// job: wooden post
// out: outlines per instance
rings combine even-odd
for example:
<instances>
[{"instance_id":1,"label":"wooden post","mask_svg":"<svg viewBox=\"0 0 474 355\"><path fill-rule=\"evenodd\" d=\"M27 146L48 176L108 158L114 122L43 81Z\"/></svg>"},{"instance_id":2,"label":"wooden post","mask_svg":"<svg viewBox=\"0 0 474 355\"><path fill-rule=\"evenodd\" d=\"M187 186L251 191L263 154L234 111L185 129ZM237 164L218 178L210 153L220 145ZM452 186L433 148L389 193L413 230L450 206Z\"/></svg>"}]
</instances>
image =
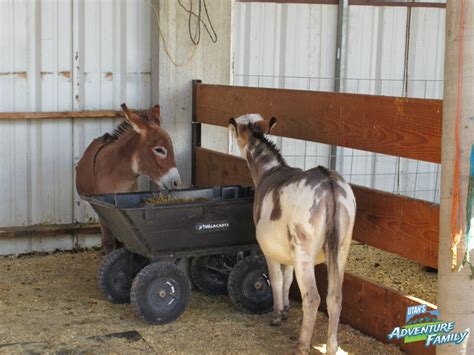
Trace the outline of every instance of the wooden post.
<instances>
[{"instance_id":1,"label":"wooden post","mask_svg":"<svg viewBox=\"0 0 474 355\"><path fill-rule=\"evenodd\" d=\"M442 143L442 168L440 218L439 266L438 283L438 304L440 312L440 319L444 321L456 321L455 332L463 331L468 328L474 332L474 280L470 280L470 270L468 266L459 272L451 272L451 216L454 169L456 159L455 134L456 114L458 105L458 78L460 43L461 9L462 1L447 1L446 22L446 34L444 84L443 122ZM469 162L471 145L474 141L474 1L464 0L464 28L462 78L462 96L460 130L460 187L463 208L461 212L465 223L465 210L467 189L469 178ZM443 345L437 347L437 354L474 354L474 339L472 333L469 339L461 345ZM462 262L463 250L459 250L458 263Z\"/></svg>"}]
</instances>

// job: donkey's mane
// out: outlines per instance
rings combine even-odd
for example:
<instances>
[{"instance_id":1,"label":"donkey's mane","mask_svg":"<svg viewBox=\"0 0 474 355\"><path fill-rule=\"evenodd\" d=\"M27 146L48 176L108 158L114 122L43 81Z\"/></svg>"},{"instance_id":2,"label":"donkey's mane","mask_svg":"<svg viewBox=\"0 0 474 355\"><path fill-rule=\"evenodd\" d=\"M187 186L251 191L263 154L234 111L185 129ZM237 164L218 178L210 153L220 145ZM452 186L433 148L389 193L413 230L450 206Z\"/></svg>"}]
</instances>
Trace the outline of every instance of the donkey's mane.
<instances>
[{"instance_id":1,"label":"donkey's mane","mask_svg":"<svg viewBox=\"0 0 474 355\"><path fill-rule=\"evenodd\" d=\"M278 162L284 166L288 166L285 160L282 156L279 150L276 146L274 142L270 141L261 131L257 129L253 129L249 123L249 127L255 138L266 146L269 151L277 158Z\"/></svg>"},{"instance_id":2,"label":"donkey's mane","mask_svg":"<svg viewBox=\"0 0 474 355\"><path fill-rule=\"evenodd\" d=\"M130 124L127 120L124 120L117 126L113 132L109 134L113 141L116 141L125 134L128 130L132 128Z\"/></svg>"}]
</instances>

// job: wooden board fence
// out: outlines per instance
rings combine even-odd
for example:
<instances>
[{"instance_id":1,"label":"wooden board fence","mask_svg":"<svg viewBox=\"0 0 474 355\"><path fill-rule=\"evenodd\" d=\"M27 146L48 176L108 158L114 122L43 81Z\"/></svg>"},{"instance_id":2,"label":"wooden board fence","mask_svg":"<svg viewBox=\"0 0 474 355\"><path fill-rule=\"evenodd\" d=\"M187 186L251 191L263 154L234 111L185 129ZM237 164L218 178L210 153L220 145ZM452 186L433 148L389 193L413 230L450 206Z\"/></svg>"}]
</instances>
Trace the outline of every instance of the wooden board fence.
<instances>
[{"instance_id":1,"label":"wooden board fence","mask_svg":"<svg viewBox=\"0 0 474 355\"><path fill-rule=\"evenodd\" d=\"M229 118L248 113L259 113L268 120L274 115L279 121L273 132L275 135L358 149L431 162L439 163L441 158L441 135L442 101L422 99L309 91L197 84L195 92L195 114L199 122L227 127Z\"/></svg>"}]
</instances>

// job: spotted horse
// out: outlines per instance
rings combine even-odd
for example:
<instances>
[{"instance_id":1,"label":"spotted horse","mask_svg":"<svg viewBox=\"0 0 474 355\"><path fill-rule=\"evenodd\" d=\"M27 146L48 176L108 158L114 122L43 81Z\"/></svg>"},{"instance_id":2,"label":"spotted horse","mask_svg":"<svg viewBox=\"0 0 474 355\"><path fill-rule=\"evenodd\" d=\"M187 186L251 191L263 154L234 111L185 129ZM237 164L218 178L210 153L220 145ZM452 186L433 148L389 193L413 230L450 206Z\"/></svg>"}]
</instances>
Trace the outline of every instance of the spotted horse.
<instances>
[{"instance_id":1,"label":"spotted horse","mask_svg":"<svg viewBox=\"0 0 474 355\"><path fill-rule=\"evenodd\" d=\"M288 166L276 147L266 136L276 124L276 118L267 121L257 114L249 114L229 119L229 126L242 154L246 159L255 188L255 196L253 216L256 227L256 237L267 263L274 302L272 317L272 325L279 325L288 318L289 300L289 291L293 278L293 270L301 293L303 309L303 320L296 352L302 354L309 352L320 300L315 280L314 265L326 262L328 275L327 309L329 316L327 347L327 354L335 354L338 348L337 331L341 309L342 285L345 265L352 237L356 208L355 198L350 186L340 175L333 171L321 166L305 171Z\"/></svg>"}]
</instances>

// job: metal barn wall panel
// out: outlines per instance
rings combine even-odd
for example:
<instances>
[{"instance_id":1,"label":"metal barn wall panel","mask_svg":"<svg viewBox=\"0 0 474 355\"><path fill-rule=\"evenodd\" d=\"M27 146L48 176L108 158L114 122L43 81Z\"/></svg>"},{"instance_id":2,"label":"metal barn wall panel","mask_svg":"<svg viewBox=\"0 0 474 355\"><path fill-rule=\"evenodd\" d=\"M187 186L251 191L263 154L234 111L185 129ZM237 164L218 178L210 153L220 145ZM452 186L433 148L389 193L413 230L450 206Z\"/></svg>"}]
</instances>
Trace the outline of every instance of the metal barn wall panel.
<instances>
[{"instance_id":1,"label":"metal barn wall panel","mask_svg":"<svg viewBox=\"0 0 474 355\"><path fill-rule=\"evenodd\" d=\"M356 93L399 96L403 95L402 86L404 71L405 42L405 32L407 16L407 9L402 7L350 6L348 19L346 47L343 52L343 60L341 76L344 79L341 84L342 91Z\"/></svg>"},{"instance_id":2,"label":"metal barn wall panel","mask_svg":"<svg viewBox=\"0 0 474 355\"><path fill-rule=\"evenodd\" d=\"M352 93L403 96L404 59L405 55L405 32L407 16L407 9L402 7L349 6L346 47L343 51L343 60L341 74L341 91ZM353 183L388 190L393 188L392 175L383 175L393 158L367 152L339 147L337 155L337 170Z\"/></svg>"},{"instance_id":3,"label":"metal barn wall panel","mask_svg":"<svg viewBox=\"0 0 474 355\"><path fill-rule=\"evenodd\" d=\"M260 3L236 3L234 17L233 43L234 47L234 85L272 87L333 91L334 81L336 41L337 6L326 5L284 4ZM274 138L290 165L302 167L328 163L330 147L326 145L284 138ZM231 145L233 154L239 154L235 145Z\"/></svg>"},{"instance_id":4,"label":"metal barn wall panel","mask_svg":"<svg viewBox=\"0 0 474 355\"><path fill-rule=\"evenodd\" d=\"M341 90L345 92L382 95L438 98L442 98L444 54L444 23L445 9L367 6L349 6L346 38L341 71ZM333 91L334 78L337 19L337 6L325 5L236 3L234 34L234 84L240 85ZM339 147L337 151L337 168L346 178L355 183L432 201L439 201L439 165ZM284 138L274 138L290 165L308 168L320 164L329 165L330 149L325 145ZM410 29L407 43L407 27L409 23ZM404 82L405 70L408 80ZM232 153L238 154L234 146ZM405 64L406 54L409 60Z\"/></svg>"},{"instance_id":5,"label":"metal barn wall panel","mask_svg":"<svg viewBox=\"0 0 474 355\"><path fill-rule=\"evenodd\" d=\"M234 85L274 86L290 88L309 88L317 90L332 90L335 64L334 60L336 41L337 6L328 5L281 4L253 3L237 3L235 7L234 34ZM308 77L317 78L309 80Z\"/></svg>"},{"instance_id":6,"label":"metal barn wall panel","mask_svg":"<svg viewBox=\"0 0 474 355\"><path fill-rule=\"evenodd\" d=\"M348 78L343 83L344 91L357 93L442 99L443 85L444 45L444 22L445 10L434 8L415 8L410 10L403 8L352 6L349 11L349 35L344 77ZM338 148L338 169L354 183L437 202L439 201L439 165L349 149ZM406 94L404 88L405 50L408 51ZM406 28L408 16L410 21L409 45L406 49ZM363 31L364 26L369 26L372 31Z\"/></svg>"},{"instance_id":7,"label":"metal barn wall panel","mask_svg":"<svg viewBox=\"0 0 474 355\"><path fill-rule=\"evenodd\" d=\"M431 98L442 99L443 93L444 60L445 38L445 21L446 9L414 8L411 15L411 23L410 44L408 66L408 73L409 77L408 88L408 96L412 97Z\"/></svg>"},{"instance_id":8,"label":"metal barn wall panel","mask_svg":"<svg viewBox=\"0 0 474 355\"><path fill-rule=\"evenodd\" d=\"M82 1L58 0L26 1L0 0L0 112L90 110L118 110L123 101L133 108L148 108L151 102L150 11L145 1L86 0ZM118 120L104 119L76 120L61 119L57 120L19 121L0 121L0 226L17 226L42 223L60 223L85 222L96 217L91 209L76 196L74 182L74 166L92 139L112 129Z\"/></svg>"},{"instance_id":9,"label":"metal barn wall panel","mask_svg":"<svg viewBox=\"0 0 474 355\"><path fill-rule=\"evenodd\" d=\"M410 47L409 51L408 72L409 79L407 96L416 97L443 99L444 60L445 38L445 9L413 8L411 16ZM440 170L440 165L431 163L411 161L402 158L400 167L407 172L403 187L407 193L413 191L413 197L439 202Z\"/></svg>"}]
</instances>

